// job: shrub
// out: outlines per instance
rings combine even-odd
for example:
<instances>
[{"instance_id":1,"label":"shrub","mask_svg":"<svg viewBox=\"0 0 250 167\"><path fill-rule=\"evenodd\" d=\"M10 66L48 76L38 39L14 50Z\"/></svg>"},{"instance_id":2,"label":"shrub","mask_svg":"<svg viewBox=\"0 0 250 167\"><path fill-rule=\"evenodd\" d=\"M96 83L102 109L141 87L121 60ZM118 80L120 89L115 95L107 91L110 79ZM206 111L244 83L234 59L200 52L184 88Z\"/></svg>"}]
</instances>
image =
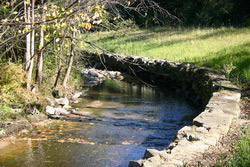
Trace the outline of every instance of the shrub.
<instances>
[{"instance_id":1,"label":"shrub","mask_svg":"<svg viewBox=\"0 0 250 167\"><path fill-rule=\"evenodd\" d=\"M0 103L12 103L17 101L18 100L16 95L21 92L23 92L23 86L26 80L26 72L23 70L21 65L19 65L11 63L5 63L7 64L2 64L0 67L0 95L1 93L0 99Z\"/></svg>"},{"instance_id":2,"label":"shrub","mask_svg":"<svg viewBox=\"0 0 250 167\"><path fill-rule=\"evenodd\" d=\"M16 113L10 106L6 104L1 104L0 102L0 121L2 121L10 119L15 119L19 113Z\"/></svg>"}]
</instances>

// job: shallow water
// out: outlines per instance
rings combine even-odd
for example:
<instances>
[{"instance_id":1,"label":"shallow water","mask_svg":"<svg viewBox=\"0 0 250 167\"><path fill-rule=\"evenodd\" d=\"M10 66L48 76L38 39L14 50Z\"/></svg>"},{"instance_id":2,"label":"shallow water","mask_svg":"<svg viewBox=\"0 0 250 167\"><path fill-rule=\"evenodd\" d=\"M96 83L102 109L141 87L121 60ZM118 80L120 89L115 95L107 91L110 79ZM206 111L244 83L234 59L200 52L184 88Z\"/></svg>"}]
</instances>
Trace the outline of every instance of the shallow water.
<instances>
[{"instance_id":1,"label":"shallow water","mask_svg":"<svg viewBox=\"0 0 250 167\"><path fill-rule=\"evenodd\" d=\"M198 111L191 107L181 95L176 95L173 91L148 87L134 79L125 82L117 81L108 81L98 86L91 88L88 92L88 96L82 99L80 103L74 106L84 114L80 120L82 122L67 121L69 122L60 121L53 126L48 128L39 129L29 134L22 140L13 142L0 150L0 166L22 167L49 167L58 166L62 167L67 166L78 167L119 167L128 166L129 161L139 159L143 157L144 151L148 148L155 148L160 150L166 147L172 141L173 141L177 131L183 126L191 124L192 118L198 114Z\"/></svg>"}]
</instances>

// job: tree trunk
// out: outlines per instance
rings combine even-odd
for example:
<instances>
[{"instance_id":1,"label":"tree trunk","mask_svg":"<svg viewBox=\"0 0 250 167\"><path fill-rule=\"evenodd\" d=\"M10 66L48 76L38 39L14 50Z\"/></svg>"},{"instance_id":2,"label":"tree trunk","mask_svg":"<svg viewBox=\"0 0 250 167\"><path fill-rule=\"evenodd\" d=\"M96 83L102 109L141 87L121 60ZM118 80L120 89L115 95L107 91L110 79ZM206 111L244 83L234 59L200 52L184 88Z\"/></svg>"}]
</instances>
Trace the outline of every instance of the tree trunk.
<instances>
[{"instance_id":1,"label":"tree trunk","mask_svg":"<svg viewBox=\"0 0 250 167\"><path fill-rule=\"evenodd\" d=\"M63 51L64 39L63 39L60 49L60 53L58 62L58 66L57 70L58 68L56 80L54 84L54 88L56 88L60 78L62 67L61 63L63 56Z\"/></svg>"},{"instance_id":2,"label":"tree trunk","mask_svg":"<svg viewBox=\"0 0 250 167\"><path fill-rule=\"evenodd\" d=\"M31 15L31 19L32 27L31 25L32 30L31 37L31 52L30 63L28 71L28 77L27 77L29 82L31 83L32 81L32 75L34 60L34 56L36 55L34 55L35 39L35 29L33 25L34 25L35 21L34 11L35 9L34 10L35 6L35 0L32 0Z\"/></svg>"},{"instance_id":3,"label":"tree trunk","mask_svg":"<svg viewBox=\"0 0 250 167\"><path fill-rule=\"evenodd\" d=\"M38 86L39 88L42 82L42 77L43 61L43 53L44 47L43 49L44 45L44 30L41 26L40 31L40 38L39 51L37 60L36 77L36 82ZM41 22L43 22L45 20L44 15L44 0L41 0Z\"/></svg>"},{"instance_id":4,"label":"tree trunk","mask_svg":"<svg viewBox=\"0 0 250 167\"><path fill-rule=\"evenodd\" d=\"M72 43L71 45L71 51L70 58L67 70L63 81L63 87L67 88L65 87L67 87L67 82L69 78L71 70L73 64L74 54L74 47Z\"/></svg>"},{"instance_id":5,"label":"tree trunk","mask_svg":"<svg viewBox=\"0 0 250 167\"><path fill-rule=\"evenodd\" d=\"M25 69L28 73L29 71L30 66L31 52L31 34L30 32L31 26L29 25L30 21L30 5L25 3L27 2L25 0L24 2L24 8L25 18L25 22L29 24L26 25L26 27L28 30L29 31L26 36L26 45L25 62ZM27 79L27 89L30 89L30 83L31 81L29 77Z\"/></svg>"},{"instance_id":6,"label":"tree trunk","mask_svg":"<svg viewBox=\"0 0 250 167\"><path fill-rule=\"evenodd\" d=\"M62 67L60 66L58 70L56 80L54 84L54 88L56 88L60 77Z\"/></svg>"}]
</instances>

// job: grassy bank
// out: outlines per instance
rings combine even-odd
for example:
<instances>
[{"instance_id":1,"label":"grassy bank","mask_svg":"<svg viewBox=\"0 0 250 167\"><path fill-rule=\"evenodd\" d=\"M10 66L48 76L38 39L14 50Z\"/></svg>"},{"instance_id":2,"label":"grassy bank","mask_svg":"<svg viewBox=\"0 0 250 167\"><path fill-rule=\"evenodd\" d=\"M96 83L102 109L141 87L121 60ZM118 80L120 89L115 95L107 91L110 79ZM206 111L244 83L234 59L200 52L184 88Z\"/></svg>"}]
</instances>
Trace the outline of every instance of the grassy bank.
<instances>
[{"instance_id":1,"label":"grassy bank","mask_svg":"<svg viewBox=\"0 0 250 167\"><path fill-rule=\"evenodd\" d=\"M243 167L250 166L250 126L247 126L245 130L243 135L241 137L240 141L234 145L234 148L232 156L228 159L226 159L222 158L217 160L216 167Z\"/></svg>"},{"instance_id":2,"label":"grassy bank","mask_svg":"<svg viewBox=\"0 0 250 167\"><path fill-rule=\"evenodd\" d=\"M145 56L151 58L162 58L170 61L185 62L191 62L202 66L206 66L226 73L231 80L245 87L250 86L250 28L225 28L227 27L219 28L173 28L164 27L160 28L155 28L143 30L134 30L115 32L104 32L87 35L85 38L112 52L128 55L136 55Z\"/></svg>"}]
</instances>

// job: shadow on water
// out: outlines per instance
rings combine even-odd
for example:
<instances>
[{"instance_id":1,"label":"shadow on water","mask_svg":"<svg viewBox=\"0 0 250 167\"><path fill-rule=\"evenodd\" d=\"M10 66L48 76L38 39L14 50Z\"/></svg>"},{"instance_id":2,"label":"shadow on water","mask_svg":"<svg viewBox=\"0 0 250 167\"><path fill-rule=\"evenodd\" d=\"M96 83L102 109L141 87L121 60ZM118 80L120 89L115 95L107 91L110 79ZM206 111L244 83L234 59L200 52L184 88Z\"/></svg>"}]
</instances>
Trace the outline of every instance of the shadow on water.
<instances>
[{"instance_id":1,"label":"shadow on water","mask_svg":"<svg viewBox=\"0 0 250 167\"><path fill-rule=\"evenodd\" d=\"M121 82L107 81L101 85L91 88L87 97L83 98L81 104L77 107L82 107L86 111L92 112L92 114L88 115L79 123L75 122L61 132L60 126L56 127L57 131L52 131L48 130L43 135L43 131L34 134L33 138L41 137L46 134L47 141L26 141L22 144L9 146L9 150L15 150L15 153L11 152L4 155L0 155L0 166L47 166L63 166L106 167L114 166L119 167L127 166L130 160L142 158L146 148L153 148L161 150L168 146L170 142L174 140L176 134L179 129L186 125L191 124L191 119L199 112L187 104L184 98L172 91L161 89L152 89L138 82L134 78L126 82ZM58 142L63 139L71 139L78 142ZM77 141L85 141L83 143Z\"/></svg>"}]
</instances>

